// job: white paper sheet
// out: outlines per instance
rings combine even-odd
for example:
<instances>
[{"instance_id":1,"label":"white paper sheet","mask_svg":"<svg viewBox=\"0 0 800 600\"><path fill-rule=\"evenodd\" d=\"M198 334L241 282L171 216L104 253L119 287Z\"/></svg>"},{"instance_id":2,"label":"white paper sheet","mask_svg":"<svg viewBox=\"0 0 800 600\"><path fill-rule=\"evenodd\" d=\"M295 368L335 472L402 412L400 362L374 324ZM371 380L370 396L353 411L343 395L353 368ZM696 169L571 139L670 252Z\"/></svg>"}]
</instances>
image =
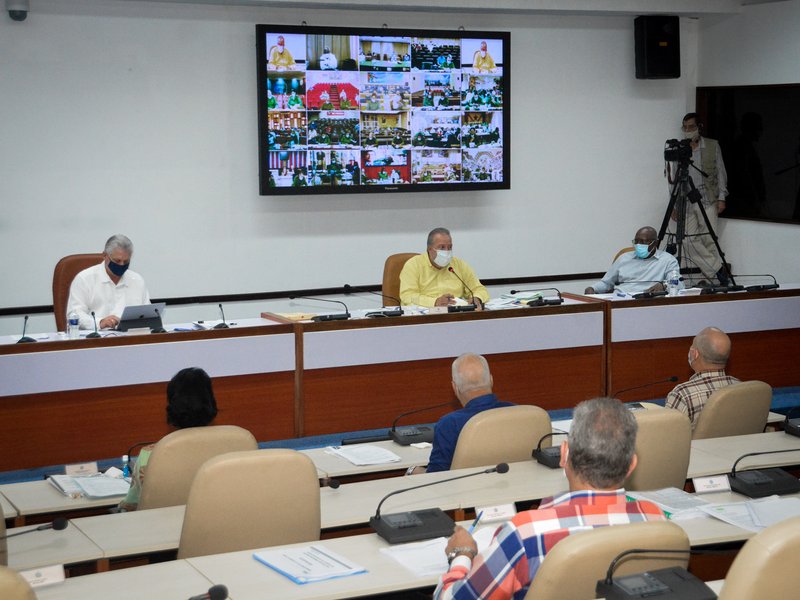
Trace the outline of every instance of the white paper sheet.
<instances>
[{"instance_id":1,"label":"white paper sheet","mask_svg":"<svg viewBox=\"0 0 800 600\"><path fill-rule=\"evenodd\" d=\"M340 446L331 446L326 451L341 457L347 460L352 464L358 466L386 464L401 461L401 457L394 453L381 447L367 444L356 444L358 445Z\"/></svg>"}]
</instances>

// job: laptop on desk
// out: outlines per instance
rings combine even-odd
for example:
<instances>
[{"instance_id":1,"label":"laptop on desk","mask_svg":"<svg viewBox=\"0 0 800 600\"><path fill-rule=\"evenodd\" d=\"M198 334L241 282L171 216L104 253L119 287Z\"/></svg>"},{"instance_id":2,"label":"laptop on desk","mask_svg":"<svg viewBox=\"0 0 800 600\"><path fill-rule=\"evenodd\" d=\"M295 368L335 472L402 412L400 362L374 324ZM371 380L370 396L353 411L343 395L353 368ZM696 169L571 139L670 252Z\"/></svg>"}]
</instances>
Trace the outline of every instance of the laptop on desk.
<instances>
[{"instance_id":1,"label":"laptop on desk","mask_svg":"<svg viewBox=\"0 0 800 600\"><path fill-rule=\"evenodd\" d=\"M116 329L124 332L130 329L144 328L157 329L163 327L162 321L165 311L165 302L131 306L126 306L121 317Z\"/></svg>"}]
</instances>

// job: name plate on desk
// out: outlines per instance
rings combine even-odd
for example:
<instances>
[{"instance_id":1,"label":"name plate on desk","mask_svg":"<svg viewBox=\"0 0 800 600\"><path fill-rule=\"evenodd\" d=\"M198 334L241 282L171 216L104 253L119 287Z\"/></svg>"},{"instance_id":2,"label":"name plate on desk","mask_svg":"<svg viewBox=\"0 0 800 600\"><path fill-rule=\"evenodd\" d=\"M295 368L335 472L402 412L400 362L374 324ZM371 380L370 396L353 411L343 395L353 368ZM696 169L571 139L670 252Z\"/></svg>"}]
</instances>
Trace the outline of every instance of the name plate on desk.
<instances>
[{"instance_id":1,"label":"name plate on desk","mask_svg":"<svg viewBox=\"0 0 800 600\"><path fill-rule=\"evenodd\" d=\"M727 475L725 474L707 477L696 477L692 479L692 482L696 493L699 494L717 492L723 492L730 491L730 483Z\"/></svg>"},{"instance_id":2,"label":"name plate on desk","mask_svg":"<svg viewBox=\"0 0 800 600\"><path fill-rule=\"evenodd\" d=\"M54 565L45 567L18 572L25 579L32 588L37 588L61 583L65 581L65 573L63 565Z\"/></svg>"}]
</instances>

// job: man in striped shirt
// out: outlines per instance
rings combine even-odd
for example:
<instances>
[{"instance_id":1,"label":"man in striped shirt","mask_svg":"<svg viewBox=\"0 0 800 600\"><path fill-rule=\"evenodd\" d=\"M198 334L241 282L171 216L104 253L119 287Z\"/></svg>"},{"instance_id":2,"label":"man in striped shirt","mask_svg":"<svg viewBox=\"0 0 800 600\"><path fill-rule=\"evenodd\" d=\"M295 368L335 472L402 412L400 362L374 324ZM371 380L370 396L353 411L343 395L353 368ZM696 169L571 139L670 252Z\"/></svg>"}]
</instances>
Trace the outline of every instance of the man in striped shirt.
<instances>
[{"instance_id":1,"label":"man in striped shirt","mask_svg":"<svg viewBox=\"0 0 800 600\"><path fill-rule=\"evenodd\" d=\"M622 484L636 466L635 446L637 426L634 416L617 400L606 397L583 402L576 407L568 440L561 445L561 466L565 469L570 491L559 496L543 500L538 509L522 512L498 529L489 547L479 554L473 537L464 529L458 526L446 547L451 569L442 577L433 597L442 600L483 598L492 600L524 598L543 559L558 541L573 533L604 526L664 519L662 511L651 502L628 502Z\"/></svg>"},{"instance_id":2,"label":"man in striped shirt","mask_svg":"<svg viewBox=\"0 0 800 600\"><path fill-rule=\"evenodd\" d=\"M718 389L739 382L736 378L726 374L725 370L731 349L731 341L725 333L716 327L707 327L695 336L688 352L688 363L695 373L687 382L677 385L667 396L665 407L681 411L688 416L694 429L700 414L709 396Z\"/></svg>"}]
</instances>

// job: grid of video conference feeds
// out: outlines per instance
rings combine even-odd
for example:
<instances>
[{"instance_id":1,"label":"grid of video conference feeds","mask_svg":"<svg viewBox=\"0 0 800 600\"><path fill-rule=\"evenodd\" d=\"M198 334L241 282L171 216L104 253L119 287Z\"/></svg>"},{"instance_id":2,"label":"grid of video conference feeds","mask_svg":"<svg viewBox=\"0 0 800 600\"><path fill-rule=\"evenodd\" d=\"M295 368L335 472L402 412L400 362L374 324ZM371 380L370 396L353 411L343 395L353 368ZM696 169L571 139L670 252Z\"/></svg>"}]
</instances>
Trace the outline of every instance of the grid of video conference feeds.
<instances>
[{"instance_id":1,"label":"grid of video conference feeds","mask_svg":"<svg viewBox=\"0 0 800 600\"><path fill-rule=\"evenodd\" d=\"M266 85L268 188L360 186L402 186L412 184L503 183L503 112L504 106L503 39L304 34L303 33L266 33Z\"/></svg>"}]
</instances>

